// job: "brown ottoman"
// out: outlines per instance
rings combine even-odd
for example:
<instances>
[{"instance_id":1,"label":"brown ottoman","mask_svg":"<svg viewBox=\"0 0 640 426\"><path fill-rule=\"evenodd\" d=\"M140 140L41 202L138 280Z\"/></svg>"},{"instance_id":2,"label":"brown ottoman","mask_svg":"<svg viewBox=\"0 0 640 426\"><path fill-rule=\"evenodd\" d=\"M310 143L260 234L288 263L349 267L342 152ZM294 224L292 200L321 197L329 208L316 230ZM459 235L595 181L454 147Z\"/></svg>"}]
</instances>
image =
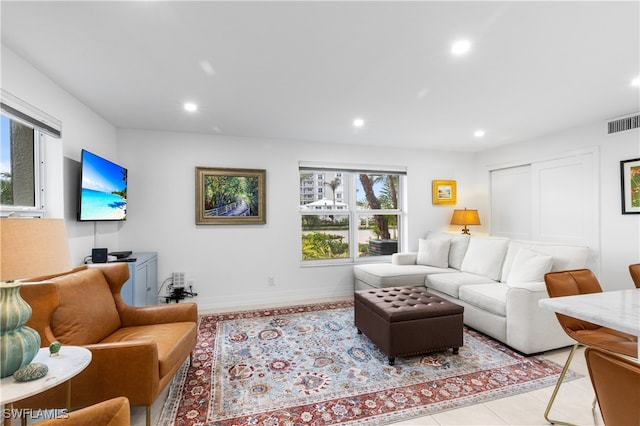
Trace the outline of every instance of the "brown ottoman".
<instances>
[{"instance_id":1,"label":"brown ottoman","mask_svg":"<svg viewBox=\"0 0 640 426\"><path fill-rule=\"evenodd\" d=\"M414 287L398 287L356 291L354 303L355 324L359 333L363 333L374 342L379 349L388 357L389 365L394 365L396 356L417 354L452 348L454 354L458 354L458 348L463 345L463 307L427 292L425 287L418 286Z\"/></svg>"}]
</instances>

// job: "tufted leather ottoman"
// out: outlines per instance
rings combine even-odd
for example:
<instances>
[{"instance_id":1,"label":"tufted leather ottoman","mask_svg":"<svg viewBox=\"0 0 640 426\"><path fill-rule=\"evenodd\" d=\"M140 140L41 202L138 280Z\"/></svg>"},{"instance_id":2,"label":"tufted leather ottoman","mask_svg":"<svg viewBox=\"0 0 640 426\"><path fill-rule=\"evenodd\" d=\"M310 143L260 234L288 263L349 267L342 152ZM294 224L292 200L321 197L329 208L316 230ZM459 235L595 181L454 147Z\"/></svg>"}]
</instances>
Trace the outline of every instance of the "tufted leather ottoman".
<instances>
[{"instance_id":1,"label":"tufted leather ottoman","mask_svg":"<svg viewBox=\"0 0 640 426\"><path fill-rule=\"evenodd\" d=\"M389 365L394 365L396 356L417 354L451 348L454 354L458 354L458 348L463 345L463 307L427 292L426 287L416 286L414 287L398 287L356 291L354 303L355 315L355 324L359 333L363 333L373 341L382 352L388 356Z\"/></svg>"}]
</instances>

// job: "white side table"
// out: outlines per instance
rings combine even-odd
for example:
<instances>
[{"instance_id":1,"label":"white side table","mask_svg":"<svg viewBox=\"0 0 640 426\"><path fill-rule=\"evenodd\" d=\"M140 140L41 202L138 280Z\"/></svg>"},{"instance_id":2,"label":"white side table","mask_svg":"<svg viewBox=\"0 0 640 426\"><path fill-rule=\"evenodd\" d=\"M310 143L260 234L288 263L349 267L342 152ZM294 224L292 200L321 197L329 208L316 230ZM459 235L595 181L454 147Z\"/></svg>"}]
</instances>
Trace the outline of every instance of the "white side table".
<instances>
[{"instance_id":1,"label":"white side table","mask_svg":"<svg viewBox=\"0 0 640 426\"><path fill-rule=\"evenodd\" d=\"M0 404L5 404L5 410L9 410L10 414L12 407L12 403L47 390L65 382L67 383L67 388L66 409L70 410L70 379L77 375L89 365L93 356L90 351L84 347L68 346L63 345L59 351L58 356L50 357L48 347L42 348L41 347L31 363L41 363L47 365L48 369L48 373L43 377L36 380L25 382L17 382L11 375L0 380Z\"/></svg>"}]
</instances>

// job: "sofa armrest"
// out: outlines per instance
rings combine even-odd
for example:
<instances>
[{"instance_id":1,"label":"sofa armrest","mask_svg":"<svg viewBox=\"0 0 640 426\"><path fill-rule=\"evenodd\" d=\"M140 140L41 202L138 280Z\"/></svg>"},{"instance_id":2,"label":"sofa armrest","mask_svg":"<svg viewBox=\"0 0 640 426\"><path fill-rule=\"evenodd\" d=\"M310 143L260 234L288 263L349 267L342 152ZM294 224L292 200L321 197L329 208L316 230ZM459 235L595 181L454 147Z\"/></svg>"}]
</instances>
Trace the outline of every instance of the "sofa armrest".
<instances>
[{"instance_id":1,"label":"sofa armrest","mask_svg":"<svg viewBox=\"0 0 640 426\"><path fill-rule=\"evenodd\" d=\"M143 307L133 307L125 304L120 301L122 303L117 303L122 325L124 327L180 322L198 322L197 303L186 303L158 305Z\"/></svg>"},{"instance_id":2,"label":"sofa armrest","mask_svg":"<svg viewBox=\"0 0 640 426\"><path fill-rule=\"evenodd\" d=\"M550 311L542 309L538 306L538 301L549 296L543 282L532 282L514 285L510 285L507 292L506 309L507 326L506 335L507 344L527 354L531 354L574 344L573 340L569 338L560 326L554 313Z\"/></svg>"},{"instance_id":3,"label":"sofa armrest","mask_svg":"<svg viewBox=\"0 0 640 426\"><path fill-rule=\"evenodd\" d=\"M417 253L412 252L408 253L396 253L392 254L391 263L397 265L415 265L417 260Z\"/></svg>"}]
</instances>

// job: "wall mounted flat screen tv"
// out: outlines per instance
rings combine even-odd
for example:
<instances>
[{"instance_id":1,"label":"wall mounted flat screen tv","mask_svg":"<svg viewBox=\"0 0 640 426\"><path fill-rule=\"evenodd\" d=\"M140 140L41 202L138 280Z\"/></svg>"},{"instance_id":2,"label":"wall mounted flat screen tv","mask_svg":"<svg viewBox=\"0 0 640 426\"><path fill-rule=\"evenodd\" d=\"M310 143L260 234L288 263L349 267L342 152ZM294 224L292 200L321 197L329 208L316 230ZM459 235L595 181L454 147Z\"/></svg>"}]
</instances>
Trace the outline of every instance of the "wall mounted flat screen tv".
<instances>
[{"instance_id":1,"label":"wall mounted flat screen tv","mask_svg":"<svg viewBox=\"0 0 640 426\"><path fill-rule=\"evenodd\" d=\"M82 150L81 159L81 179L78 214L78 221L112 221L125 220L127 211L127 168L107 160L86 150Z\"/></svg>"}]
</instances>

